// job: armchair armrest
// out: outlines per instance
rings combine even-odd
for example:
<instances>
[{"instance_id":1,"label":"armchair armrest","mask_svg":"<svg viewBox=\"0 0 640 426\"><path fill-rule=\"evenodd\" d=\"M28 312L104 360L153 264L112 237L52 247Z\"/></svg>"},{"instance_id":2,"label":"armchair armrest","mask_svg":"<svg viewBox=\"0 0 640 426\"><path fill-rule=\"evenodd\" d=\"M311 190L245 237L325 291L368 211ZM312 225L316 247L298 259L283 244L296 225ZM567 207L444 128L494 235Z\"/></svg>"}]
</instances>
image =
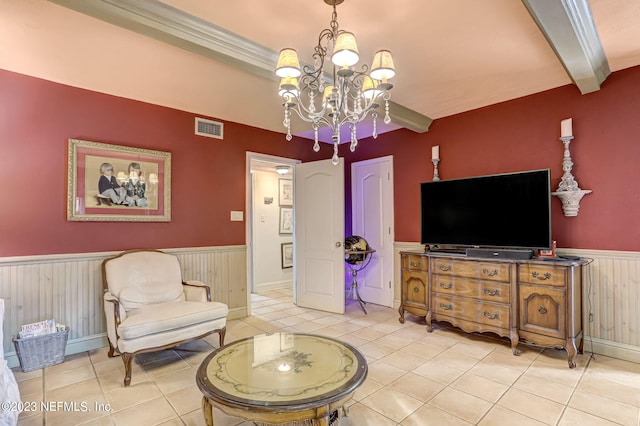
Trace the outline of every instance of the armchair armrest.
<instances>
[{"instance_id":1,"label":"armchair armrest","mask_svg":"<svg viewBox=\"0 0 640 426\"><path fill-rule=\"evenodd\" d=\"M117 347L117 341L118 337L117 329L120 324L127 316L126 311L120 303L117 297L108 291L105 291L103 298L104 301L105 317L107 324L107 332L109 340L111 341L114 347Z\"/></svg>"},{"instance_id":2,"label":"armchair armrest","mask_svg":"<svg viewBox=\"0 0 640 426\"><path fill-rule=\"evenodd\" d=\"M189 280L182 283L186 301L190 301L211 302L211 290L209 286L202 282L197 280Z\"/></svg>"}]
</instances>

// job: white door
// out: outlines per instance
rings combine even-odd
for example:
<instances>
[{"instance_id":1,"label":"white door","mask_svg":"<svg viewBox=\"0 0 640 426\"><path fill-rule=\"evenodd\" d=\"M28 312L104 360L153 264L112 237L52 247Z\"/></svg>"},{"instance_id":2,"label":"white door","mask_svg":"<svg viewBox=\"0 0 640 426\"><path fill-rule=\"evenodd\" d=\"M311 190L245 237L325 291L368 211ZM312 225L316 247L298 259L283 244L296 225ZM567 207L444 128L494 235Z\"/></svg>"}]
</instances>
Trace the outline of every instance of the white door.
<instances>
[{"instance_id":1,"label":"white door","mask_svg":"<svg viewBox=\"0 0 640 426\"><path fill-rule=\"evenodd\" d=\"M345 313L344 254L344 164L342 158L338 165L333 165L330 160L326 160L297 164L295 169L294 190L295 275L296 301L298 306L338 313Z\"/></svg>"},{"instance_id":2,"label":"white door","mask_svg":"<svg viewBox=\"0 0 640 426\"><path fill-rule=\"evenodd\" d=\"M393 158L389 156L376 159L353 163L351 172L352 188L352 234L362 236L376 252L372 254L371 261L362 271L358 272L358 289L361 297L364 301L393 308L393 243L394 239L393 230Z\"/></svg>"}]
</instances>

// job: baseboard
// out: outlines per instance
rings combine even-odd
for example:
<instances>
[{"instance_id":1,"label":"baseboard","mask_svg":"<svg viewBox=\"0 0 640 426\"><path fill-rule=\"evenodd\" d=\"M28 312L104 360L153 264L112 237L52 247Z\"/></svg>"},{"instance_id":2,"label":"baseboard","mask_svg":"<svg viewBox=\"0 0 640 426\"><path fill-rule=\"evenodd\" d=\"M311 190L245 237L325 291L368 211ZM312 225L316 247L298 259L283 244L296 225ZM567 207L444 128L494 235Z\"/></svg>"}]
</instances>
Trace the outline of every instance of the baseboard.
<instances>
[{"instance_id":1,"label":"baseboard","mask_svg":"<svg viewBox=\"0 0 640 426\"><path fill-rule=\"evenodd\" d=\"M596 355L600 355L636 363L640 363L640 347L613 342L586 336L584 339L583 346L584 353L593 353Z\"/></svg>"},{"instance_id":2,"label":"baseboard","mask_svg":"<svg viewBox=\"0 0 640 426\"><path fill-rule=\"evenodd\" d=\"M257 284L254 292L260 293L261 292L274 290L287 289L291 289L293 286L293 281L289 280L279 281Z\"/></svg>"}]
</instances>

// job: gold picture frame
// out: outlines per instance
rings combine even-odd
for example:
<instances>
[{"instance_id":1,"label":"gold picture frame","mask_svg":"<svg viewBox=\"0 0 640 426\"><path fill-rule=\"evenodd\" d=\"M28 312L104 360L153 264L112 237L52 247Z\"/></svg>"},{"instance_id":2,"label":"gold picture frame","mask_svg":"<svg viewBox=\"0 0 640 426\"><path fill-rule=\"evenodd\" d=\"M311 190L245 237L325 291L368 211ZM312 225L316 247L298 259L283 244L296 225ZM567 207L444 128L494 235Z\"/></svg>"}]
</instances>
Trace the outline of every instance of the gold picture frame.
<instances>
[{"instance_id":1,"label":"gold picture frame","mask_svg":"<svg viewBox=\"0 0 640 426\"><path fill-rule=\"evenodd\" d=\"M73 139L68 139L68 179L67 202L67 220L70 221L171 222L171 153L153 150Z\"/></svg>"}]
</instances>

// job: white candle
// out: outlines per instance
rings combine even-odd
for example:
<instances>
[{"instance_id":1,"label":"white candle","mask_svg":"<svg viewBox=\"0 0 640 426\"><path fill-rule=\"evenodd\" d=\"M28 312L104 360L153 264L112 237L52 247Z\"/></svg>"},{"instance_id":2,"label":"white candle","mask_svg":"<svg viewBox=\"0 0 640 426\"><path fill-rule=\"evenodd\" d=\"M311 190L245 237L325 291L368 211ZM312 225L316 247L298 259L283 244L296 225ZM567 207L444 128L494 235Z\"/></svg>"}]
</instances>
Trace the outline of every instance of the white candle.
<instances>
[{"instance_id":1,"label":"white candle","mask_svg":"<svg viewBox=\"0 0 640 426\"><path fill-rule=\"evenodd\" d=\"M572 136L572 118L567 118L569 119L562 120L561 123L561 137L565 137Z\"/></svg>"},{"instance_id":2,"label":"white candle","mask_svg":"<svg viewBox=\"0 0 640 426\"><path fill-rule=\"evenodd\" d=\"M439 146L433 146L432 149L432 160L439 159Z\"/></svg>"}]
</instances>

